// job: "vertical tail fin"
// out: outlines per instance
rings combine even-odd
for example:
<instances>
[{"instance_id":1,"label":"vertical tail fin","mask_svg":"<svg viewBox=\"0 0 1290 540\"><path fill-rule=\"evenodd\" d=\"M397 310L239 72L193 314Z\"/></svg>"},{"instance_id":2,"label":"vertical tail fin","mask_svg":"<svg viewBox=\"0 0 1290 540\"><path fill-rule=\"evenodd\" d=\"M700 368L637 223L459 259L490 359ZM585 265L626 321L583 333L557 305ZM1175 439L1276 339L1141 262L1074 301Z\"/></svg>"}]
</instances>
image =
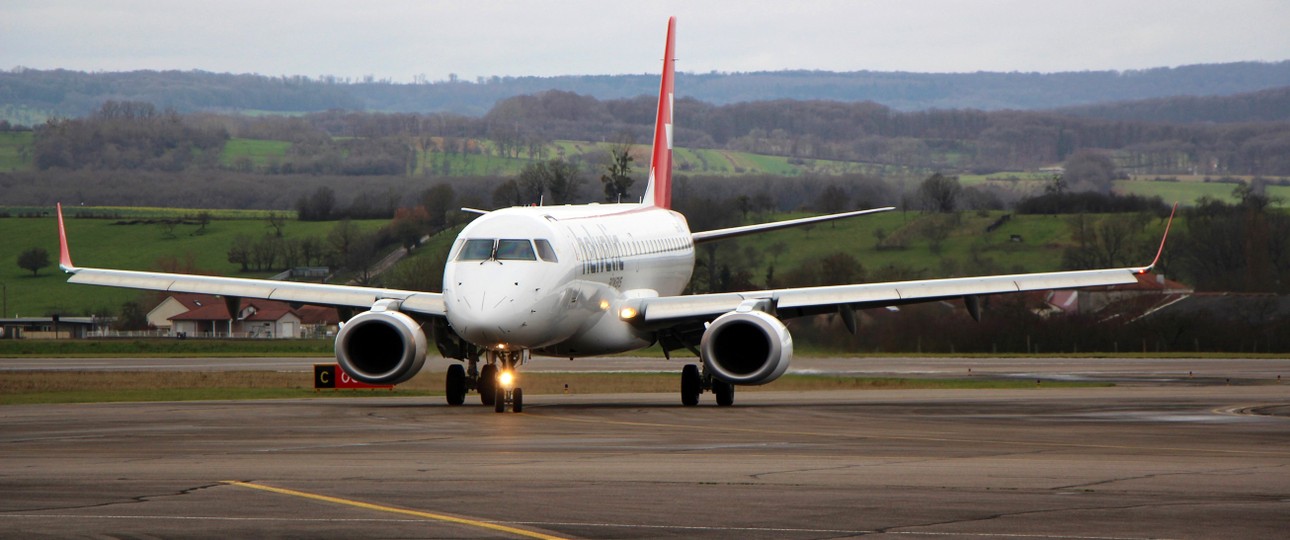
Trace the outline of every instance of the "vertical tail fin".
<instances>
[{"instance_id":1,"label":"vertical tail fin","mask_svg":"<svg viewBox=\"0 0 1290 540\"><path fill-rule=\"evenodd\" d=\"M643 200L644 204L662 208L670 208L672 191L672 152L674 65L675 29L676 17L669 19L653 141L650 175Z\"/></svg>"}]
</instances>

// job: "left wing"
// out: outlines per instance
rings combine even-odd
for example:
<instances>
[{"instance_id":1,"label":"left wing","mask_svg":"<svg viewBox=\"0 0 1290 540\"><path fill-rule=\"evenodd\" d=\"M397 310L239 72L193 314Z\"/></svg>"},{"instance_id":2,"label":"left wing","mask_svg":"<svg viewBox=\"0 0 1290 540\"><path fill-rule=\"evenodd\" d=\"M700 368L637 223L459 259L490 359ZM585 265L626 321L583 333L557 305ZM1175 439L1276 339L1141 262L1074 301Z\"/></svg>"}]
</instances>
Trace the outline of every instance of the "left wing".
<instances>
[{"instance_id":1,"label":"left wing","mask_svg":"<svg viewBox=\"0 0 1290 540\"><path fill-rule=\"evenodd\" d=\"M255 298L275 300L291 303L321 305L366 309L372 307L378 300L393 299L401 302L401 311L428 316L444 316L445 310L442 294L424 292L351 286L212 276L75 267L71 260L60 204L57 209L60 243L60 268L71 275L69 283L96 285L175 292L200 293L237 298Z\"/></svg>"},{"instance_id":2,"label":"left wing","mask_svg":"<svg viewBox=\"0 0 1290 540\"><path fill-rule=\"evenodd\" d=\"M622 313L633 315L629 319L644 327L663 328L686 321L708 320L742 307L770 312L781 318L829 313L838 310L870 308L965 297L973 314L977 315L975 297L982 295L1039 290L1067 289L1137 283L1136 275L1150 272L1160 260L1173 218L1172 212L1154 260L1148 265L1141 267L937 279L865 284L843 285L665 297L645 297L629 301Z\"/></svg>"},{"instance_id":3,"label":"left wing","mask_svg":"<svg viewBox=\"0 0 1290 540\"><path fill-rule=\"evenodd\" d=\"M1137 283L1135 275L1151 270L1147 267L955 278L864 284L813 287L667 297L640 298L636 309L638 320L649 326L690 319L709 319L734 310L747 301L768 301L771 312L783 318L832 312L843 306L859 309L1001 293L1101 286Z\"/></svg>"}]
</instances>

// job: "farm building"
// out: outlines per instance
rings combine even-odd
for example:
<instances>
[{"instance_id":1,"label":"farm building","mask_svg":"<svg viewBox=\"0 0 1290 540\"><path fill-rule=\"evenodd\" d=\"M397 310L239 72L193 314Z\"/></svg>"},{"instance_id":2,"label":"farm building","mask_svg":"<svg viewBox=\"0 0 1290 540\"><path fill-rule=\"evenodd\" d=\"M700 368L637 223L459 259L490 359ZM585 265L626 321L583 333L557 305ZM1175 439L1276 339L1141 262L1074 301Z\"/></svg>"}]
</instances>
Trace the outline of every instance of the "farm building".
<instances>
[{"instance_id":1,"label":"farm building","mask_svg":"<svg viewBox=\"0 0 1290 540\"><path fill-rule=\"evenodd\" d=\"M335 309L312 306L293 307L283 302L254 299L241 300L236 316L230 316L228 306L222 298L210 295L188 294L176 294L168 297L148 314L149 325L165 330L171 336L202 337L287 338L318 337L334 334L338 327L339 317Z\"/></svg>"}]
</instances>

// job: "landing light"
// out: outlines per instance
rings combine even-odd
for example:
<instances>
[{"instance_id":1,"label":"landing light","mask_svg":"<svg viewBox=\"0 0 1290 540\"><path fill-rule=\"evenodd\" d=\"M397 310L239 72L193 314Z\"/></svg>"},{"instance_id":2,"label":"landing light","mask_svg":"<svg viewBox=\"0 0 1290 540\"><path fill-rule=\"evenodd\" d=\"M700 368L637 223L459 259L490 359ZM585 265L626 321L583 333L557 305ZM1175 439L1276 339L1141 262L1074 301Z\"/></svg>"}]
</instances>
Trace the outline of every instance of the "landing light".
<instances>
[{"instance_id":1,"label":"landing light","mask_svg":"<svg viewBox=\"0 0 1290 540\"><path fill-rule=\"evenodd\" d=\"M638 311L634 308L629 306L621 309L619 313L620 318L624 320L629 320L634 318L638 315Z\"/></svg>"},{"instance_id":2,"label":"landing light","mask_svg":"<svg viewBox=\"0 0 1290 540\"><path fill-rule=\"evenodd\" d=\"M514 376L513 372L508 370L500 372L498 376L498 382L504 387L509 388L514 382Z\"/></svg>"},{"instance_id":3,"label":"landing light","mask_svg":"<svg viewBox=\"0 0 1290 540\"><path fill-rule=\"evenodd\" d=\"M599 304L599 306L602 311L608 309L610 305L609 301L606 299L602 299Z\"/></svg>"}]
</instances>

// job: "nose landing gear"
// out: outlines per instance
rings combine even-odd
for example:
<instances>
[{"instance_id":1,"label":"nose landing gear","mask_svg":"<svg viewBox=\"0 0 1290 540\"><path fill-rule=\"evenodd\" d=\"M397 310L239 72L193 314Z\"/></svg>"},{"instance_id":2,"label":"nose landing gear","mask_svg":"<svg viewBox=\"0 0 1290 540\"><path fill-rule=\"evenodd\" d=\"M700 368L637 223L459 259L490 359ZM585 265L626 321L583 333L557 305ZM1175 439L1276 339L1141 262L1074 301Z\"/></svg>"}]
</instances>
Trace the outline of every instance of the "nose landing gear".
<instances>
[{"instance_id":1,"label":"nose landing gear","mask_svg":"<svg viewBox=\"0 0 1290 540\"><path fill-rule=\"evenodd\" d=\"M449 405L462 405L469 390L477 390L482 404L486 406L493 406L496 412L504 412L509 404L513 412L521 412L523 405L522 389L518 387L517 369L527 359L528 351L487 351L486 364L477 368L478 358L468 359L469 369L459 364L449 365L445 381L445 394Z\"/></svg>"},{"instance_id":2,"label":"nose landing gear","mask_svg":"<svg viewBox=\"0 0 1290 540\"><path fill-rule=\"evenodd\" d=\"M491 368L492 377L488 379L492 387L492 402L495 412L500 413L505 412L507 404L511 405L511 410L517 413L522 412L523 404L523 391L518 385L518 367L524 363L528 356L528 350L519 351L488 351L489 364L484 368ZM485 395L481 384L481 396Z\"/></svg>"}]
</instances>

